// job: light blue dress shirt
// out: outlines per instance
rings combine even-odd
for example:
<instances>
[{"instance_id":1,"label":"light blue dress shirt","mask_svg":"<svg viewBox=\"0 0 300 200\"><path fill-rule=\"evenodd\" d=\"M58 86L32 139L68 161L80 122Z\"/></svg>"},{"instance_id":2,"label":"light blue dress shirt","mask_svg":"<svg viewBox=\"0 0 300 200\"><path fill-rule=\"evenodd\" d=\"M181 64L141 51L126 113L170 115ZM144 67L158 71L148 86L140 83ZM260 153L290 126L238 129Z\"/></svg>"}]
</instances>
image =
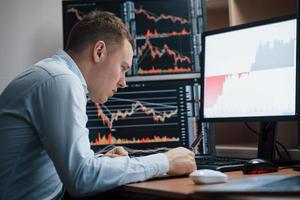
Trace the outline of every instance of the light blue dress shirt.
<instances>
[{"instance_id":1,"label":"light blue dress shirt","mask_svg":"<svg viewBox=\"0 0 300 200\"><path fill-rule=\"evenodd\" d=\"M86 109L86 103L87 85L78 67L69 55L61 49L55 55L36 63L33 67L16 77L1 94L0 99L0 200L27 199L52 199L61 197L63 185L74 196L83 196L90 195L116 187L131 182L142 181L167 172L169 168L168 160L164 154L158 154L137 158L130 158L126 156L114 158L106 157L97 157L90 147L88 135L89 131L86 127L87 120Z\"/></svg>"}]
</instances>

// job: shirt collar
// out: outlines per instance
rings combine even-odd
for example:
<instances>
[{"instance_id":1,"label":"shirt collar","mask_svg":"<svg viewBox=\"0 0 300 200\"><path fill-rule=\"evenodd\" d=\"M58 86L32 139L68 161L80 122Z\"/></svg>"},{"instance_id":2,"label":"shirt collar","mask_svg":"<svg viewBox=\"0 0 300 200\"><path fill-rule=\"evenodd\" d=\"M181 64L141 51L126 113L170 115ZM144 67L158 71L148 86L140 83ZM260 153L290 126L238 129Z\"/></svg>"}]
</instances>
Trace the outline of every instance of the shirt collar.
<instances>
[{"instance_id":1,"label":"shirt collar","mask_svg":"<svg viewBox=\"0 0 300 200\"><path fill-rule=\"evenodd\" d=\"M84 89L85 93L88 94L87 85L85 80L80 70L77 65L74 61L64 50L60 49L55 53L54 57L57 57L61 59L66 62L67 66L80 80Z\"/></svg>"}]
</instances>

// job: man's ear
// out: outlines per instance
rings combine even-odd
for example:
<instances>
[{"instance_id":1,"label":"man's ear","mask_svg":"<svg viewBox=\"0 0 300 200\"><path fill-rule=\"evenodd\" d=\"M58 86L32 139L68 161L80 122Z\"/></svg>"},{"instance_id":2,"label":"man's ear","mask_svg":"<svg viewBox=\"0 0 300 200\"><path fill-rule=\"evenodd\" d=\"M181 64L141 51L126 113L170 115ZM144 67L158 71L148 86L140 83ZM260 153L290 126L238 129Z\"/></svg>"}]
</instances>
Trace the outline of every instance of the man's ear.
<instances>
[{"instance_id":1,"label":"man's ear","mask_svg":"<svg viewBox=\"0 0 300 200\"><path fill-rule=\"evenodd\" d=\"M100 62L103 55L103 53L106 47L105 42L102 40L100 40L96 42L93 49L93 61L96 63Z\"/></svg>"}]
</instances>

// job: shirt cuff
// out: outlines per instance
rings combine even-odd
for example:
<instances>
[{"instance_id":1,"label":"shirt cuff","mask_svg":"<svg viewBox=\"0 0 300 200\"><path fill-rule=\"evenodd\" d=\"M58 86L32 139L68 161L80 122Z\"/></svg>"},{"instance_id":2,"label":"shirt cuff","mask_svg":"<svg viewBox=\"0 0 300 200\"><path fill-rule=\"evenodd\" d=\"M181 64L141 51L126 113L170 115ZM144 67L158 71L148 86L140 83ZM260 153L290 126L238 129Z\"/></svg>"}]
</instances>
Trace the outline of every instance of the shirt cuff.
<instances>
[{"instance_id":1,"label":"shirt cuff","mask_svg":"<svg viewBox=\"0 0 300 200\"><path fill-rule=\"evenodd\" d=\"M149 178L161 175L167 173L169 170L169 163L168 159L164 153L156 153L158 154L147 155L149 156L140 157L139 160L146 164L146 165L148 169L146 173L146 178Z\"/></svg>"}]
</instances>

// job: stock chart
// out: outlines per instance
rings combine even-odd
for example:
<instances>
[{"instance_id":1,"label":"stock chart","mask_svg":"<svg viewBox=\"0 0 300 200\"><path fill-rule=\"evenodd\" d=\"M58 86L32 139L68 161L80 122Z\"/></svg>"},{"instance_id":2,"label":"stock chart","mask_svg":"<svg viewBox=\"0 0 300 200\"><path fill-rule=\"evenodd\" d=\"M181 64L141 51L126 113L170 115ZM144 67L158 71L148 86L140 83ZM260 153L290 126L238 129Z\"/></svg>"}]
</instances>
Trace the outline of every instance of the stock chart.
<instances>
[{"instance_id":1,"label":"stock chart","mask_svg":"<svg viewBox=\"0 0 300 200\"><path fill-rule=\"evenodd\" d=\"M108 11L114 13L121 18L128 27L132 35L135 42L134 60L132 69L128 72L127 76L135 76L156 75L175 74L199 72L200 70L201 34L204 28L202 5L201 0L144 0L142 1L105 1L83 2L69 1L63 2L63 8L64 46L66 44L69 33L74 24L82 19L87 14L92 11L97 10Z\"/></svg>"},{"instance_id":2,"label":"stock chart","mask_svg":"<svg viewBox=\"0 0 300 200\"><path fill-rule=\"evenodd\" d=\"M121 18L122 16L121 4L118 2L110 1L112 2L100 1L90 1L82 2L70 1L68 2L63 2L63 30L64 42L64 46L66 46L68 36L73 26L79 21L86 15L91 12L96 10L103 11L108 11L113 13L117 16Z\"/></svg>"},{"instance_id":3,"label":"stock chart","mask_svg":"<svg viewBox=\"0 0 300 200\"><path fill-rule=\"evenodd\" d=\"M120 145L138 149L150 149L162 147L175 147L182 146L189 147L198 133L200 101L199 97L200 93L199 78L195 78L195 72L200 73L201 34L204 30L203 2L199 0L137 0L133 1L115 0L102 0L98 1L63 1L63 17L64 45L66 46L67 39L72 27L90 12L97 10L112 12L123 20L133 37L135 45L132 68L127 72L127 76L131 76L137 82L129 82L128 87L119 91L102 106L89 101L87 107L89 135L92 148L96 151L108 145ZM203 135L202 142L202 149L206 149L207 142ZM171 73L176 77L169 80ZM185 76L179 80L175 79L180 76Z\"/></svg>"},{"instance_id":4,"label":"stock chart","mask_svg":"<svg viewBox=\"0 0 300 200\"><path fill-rule=\"evenodd\" d=\"M113 97L111 97L105 105L99 105L89 101L87 108L87 113L89 120L87 126L90 131L90 139L92 147L95 149L99 147L112 144L123 145L139 149L166 147L188 146L190 142L187 133L189 133L192 139L197 130L197 119L199 111L199 86L196 80L169 81L134 83L129 83L128 87L120 91ZM161 87L163 83L165 87Z\"/></svg>"},{"instance_id":5,"label":"stock chart","mask_svg":"<svg viewBox=\"0 0 300 200\"><path fill-rule=\"evenodd\" d=\"M193 72L193 62L192 55L193 51L191 45L191 23L189 11L190 10L188 2L175 0L171 5L166 1L141 2L137 2L134 9L136 24L136 33L138 62L137 67L138 65L137 74L140 75L147 75L171 73L178 73Z\"/></svg>"}]
</instances>

